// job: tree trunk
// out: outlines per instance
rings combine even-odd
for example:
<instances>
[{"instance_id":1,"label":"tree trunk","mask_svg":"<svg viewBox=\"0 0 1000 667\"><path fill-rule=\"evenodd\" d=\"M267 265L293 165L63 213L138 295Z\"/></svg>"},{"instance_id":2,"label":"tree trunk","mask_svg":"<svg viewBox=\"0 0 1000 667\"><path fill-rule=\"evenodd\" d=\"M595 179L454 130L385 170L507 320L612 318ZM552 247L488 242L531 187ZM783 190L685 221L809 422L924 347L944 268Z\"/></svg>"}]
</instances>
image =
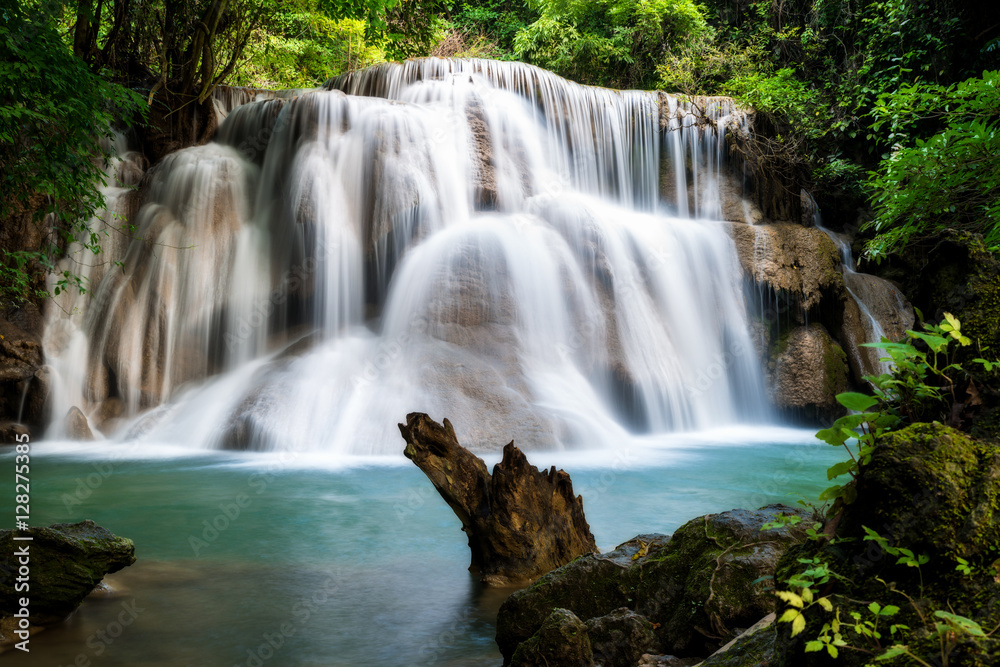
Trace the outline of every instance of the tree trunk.
<instances>
[{"instance_id":1,"label":"tree trunk","mask_svg":"<svg viewBox=\"0 0 1000 667\"><path fill-rule=\"evenodd\" d=\"M574 496L570 477L564 470L542 472L530 465L523 453L511 442L504 448L502 461L489 473L484 462L459 444L452 425L446 418L441 426L422 413L411 413L399 427L406 444L404 454L425 473L462 522L472 554L470 570L477 572L483 582L494 586L527 582L584 554L596 551L596 545L584 515L581 497Z\"/></svg>"}]
</instances>

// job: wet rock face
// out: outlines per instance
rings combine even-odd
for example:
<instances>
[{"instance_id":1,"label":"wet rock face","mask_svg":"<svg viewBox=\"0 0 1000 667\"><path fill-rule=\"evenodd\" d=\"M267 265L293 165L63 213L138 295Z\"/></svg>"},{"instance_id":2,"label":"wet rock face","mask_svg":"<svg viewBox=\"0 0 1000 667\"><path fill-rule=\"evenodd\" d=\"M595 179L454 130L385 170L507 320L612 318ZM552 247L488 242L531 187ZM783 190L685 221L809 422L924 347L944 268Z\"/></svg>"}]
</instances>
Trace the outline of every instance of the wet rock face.
<instances>
[{"instance_id":1,"label":"wet rock face","mask_svg":"<svg viewBox=\"0 0 1000 667\"><path fill-rule=\"evenodd\" d=\"M100 582L106 574L113 573L135 562L135 549L132 541L114 534L89 520L73 524L55 524L49 527L37 527L17 532L17 536L32 536L32 541L15 541L13 530L0 530L0 617L11 617L19 610L19 599L25 595L15 590L17 572L20 565L16 551L25 545L29 545L30 587L29 621L36 626L45 626L59 623L75 610L83 600Z\"/></svg>"},{"instance_id":2,"label":"wet rock face","mask_svg":"<svg viewBox=\"0 0 1000 667\"><path fill-rule=\"evenodd\" d=\"M795 328L783 339L778 342L770 369L773 403L793 416L815 421L832 420L844 412L836 399L836 395L847 390L849 372L846 355L843 350L829 335L823 325L815 324Z\"/></svg>"},{"instance_id":3,"label":"wet rock face","mask_svg":"<svg viewBox=\"0 0 1000 667\"><path fill-rule=\"evenodd\" d=\"M881 373L879 359L885 355L884 351L873 348L860 347L862 343L878 341L881 334L894 342L903 339L906 330L913 328L915 320L914 309L895 284L872 275L860 273L846 273L844 282L852 295L845 303L844 316L838 337L847 355L855 379L860 381L865 375L876 375ZM881 333L874 330L872 319L877 323Z\"/></svg>"},{"instance_id":4,"label":"wet rock face","mask_svg":"<svg viewBox=\"0 0 1000 667\"><path fill-rule=\"evenodd\" d=\"M512 442L505 447L502 461L489 473L484 462L459 444L454 429L448 419L439 425L423 413L411 413L399 427L406 444L404 452L428 477L462 522L472 554L470 569L477 571L485 584L498 585L528 581L583 554L594 551L596 546L583 512L582 499L574 495L569 474L554 468L544 472L530 465L524 455Z\"/></svg>"},{"instance_id":5,"label":"wet rock face","mask_svg":"<svg viewBox=\"0 0 1000 667\"><path fill-rule=\"evenodd\" d=\"M66 434L70 439L84 441L90 441L95 439L86 416L77 406L73 406L68 412L65 418L65 428Z\"/></svg>"},{"instance_id":6,"label":"wet rock face","mask_svg":"<svg viewBox=\"0 0 1000 667\"><path fill-rule=\"evenodd\" d=\"M681 657L710 654L773 609L773 597L759 578L773 574L781 553L801 539L801 532L787 527L761 531L763 524L782 514L805 516L803 511L775 504L755 511L738 510L700 517L682 526L673 536L641 535L607 554L587 554L540 578L535 584L510 596L500 609L497 624L497 643L509 664L519 644L533 637L555 608L566 609L585 622L595 659L602 655L612 665L635 665L642 655L666 651Z\"/></svg>"},{"instance_id":7,"label":"wet rock face","mask_svg":"<svg viewBox=\"0 0 1000 667\"><path fill-rule=\"evenodd\" d=\"M799 310L806 312L819 307L824 300L840 301L844 295L844 282L839 251L833 241L821 230L790 224L756 225L734 224L731 228L739 260L745 275L759 285L791 296Z\"/></svg>"},{"instance_id":8,"label":"wet rock face","mask_svg":"<svg viewBox=\"0 0 1000 667\"><path fill-rule=\"evenodd\" d=\"M45 405L49 389L48 374L42 365L43 359L40 338L0 317L0 421L17 421L20 417L20 422L31 428L41 427L45 421Z\"/></svg>"}]
</instances>

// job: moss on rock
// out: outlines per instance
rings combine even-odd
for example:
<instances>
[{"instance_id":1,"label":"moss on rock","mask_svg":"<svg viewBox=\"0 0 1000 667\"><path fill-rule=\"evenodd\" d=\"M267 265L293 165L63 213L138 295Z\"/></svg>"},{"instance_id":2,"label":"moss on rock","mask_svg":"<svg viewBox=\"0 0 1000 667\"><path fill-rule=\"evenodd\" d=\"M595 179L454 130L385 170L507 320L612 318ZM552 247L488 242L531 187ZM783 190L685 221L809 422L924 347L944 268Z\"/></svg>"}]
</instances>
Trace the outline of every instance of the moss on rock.
<instances>
[{"instance_id":1,"label":"moss on rock","mask_svg":"<svg viewBox=\"0 0 1000 667\"><path fill-rule=\"evenodd\" d=\"M737 510L700 517L682 526L673 536L638 536L607 555L586 555L542 577L530 587L513 594L499 609L496 641L509 661L519 645L534 635L556 607L569 610L590 625L592 620L624 613L632 625L654 628L658 647L682 656L708 655L773 609L773 600L762 578L772 575L781 552L802 537L800 531L786 527L761 532L761 526L781 514L802 515L802 510L774 504L758 510ZM631 637L636 626L622 633L622 638ZM607 650L602 639L601 652Z\"/></svg>"},{"instance_id":2,"label":"moss on rock","mask_svg":"<svg viewBox=\"0 0 1000 667\"><path fill-rule=\"evenodd\" d=\"M0 570L0 616L10 616L17 612L19 598L24 596L15 591L15 573L19 567L16 549L28 544L31 573L30 606L30 621L32 625L43 626L60 622L76 609L83 600L100 582L106 574L115 572L135 562L134 545L131 540L117 536L89 520L73 524L56 524L49 527L36 527L18 533L34 538L30 541L14 541L14 530L0 530L0 551L3 555Z\"/></svg>"},{"instance_id":3,"label":"moss on rock","mask_svg":"<svg viewBox=\"0 0 1000 667\"><path fill-rule=\"evenodd\" d=\"M696 518L678 529L667 548L661 550L642 566L637 594L639 602L638 611L660 625L658 634L666 650L680 655L709 654L773 610L773 596L768 592L772 576L781 554L804 534L800 530L787 527L761 531L762 526L783 514L804 517L803 511L780 505L771 505L757 510L737 510Z\"/></svg>"},{"instance_id":4,"label":"moss on rock","mask_svg":"<svg viewBox=\"0 0 1000 667\"><path fill-rule=\"evenodd\" d=\"M911 628L891 641L906 643L912 652L931 664L942 663L942 645L951 650L946 665L981 667L998 664L1000 639L950 635L943 643L935 633L935 609L971 618L988 631L1000 623L1000 450L939 423L917 423L881 438L857 484L857 500L843 509L836 542L808 541L790 548L779 561L776 577L780 588L791 575L801 573L816 558L839 576L822 587L822 595L829 596L843 621L856 612L863 621L874 619L868 603L899 606L899 612L879 625L902 624ZM778 623L774 664L791 667L833 664L821 653L804 653L805 642L815 638L834 615L814 606L806 612L806 629L793 639L788 623ZM847 629L845 639L860 651L841 650L837 665L864 665L874 657L862 651L880 652L877 644ZM918 568L900 562L897 554L887 552L876 541L864 540L866 527L878 533L892 549L904 548L930 559ZM971 573L965 574L955 568L959 557L967 560Z\"/></svg>"},{"instance_id":5,"label":"moss on rock","mask_svg":"<svg viewBox=\"0 0 1000 667\"><path fill-rule=\"evenodd\" d=\"M579 618L569 610L556 608L552 611L535 634L528 640L519 645L510 662L511 667L594 667L594 660L587 628Z\"/></svg>"}]
</instances>

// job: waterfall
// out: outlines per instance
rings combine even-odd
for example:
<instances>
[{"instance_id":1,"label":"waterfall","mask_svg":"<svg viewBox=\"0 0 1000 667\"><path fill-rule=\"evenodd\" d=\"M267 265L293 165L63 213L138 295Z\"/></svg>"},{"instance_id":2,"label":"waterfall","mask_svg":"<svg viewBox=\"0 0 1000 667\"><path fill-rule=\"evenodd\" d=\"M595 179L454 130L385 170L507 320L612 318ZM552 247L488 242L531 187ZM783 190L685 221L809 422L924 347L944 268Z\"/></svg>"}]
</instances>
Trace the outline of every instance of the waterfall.
<instances>
[{"instance_id":1,"label":"waterfall","mask_svg":"<svg viewBox=\"0 0 1000 667\"><path fill-rule=\"evenodd\" d=\"M812 196L803 189L801 196L814 227L826 234L835 244L840 254L846 291L858 308L860 331L852 332L845 326L846 348L862 375L877 375L890 373L893 367L892 363L880 360L886 358L886 352L878 349L861 347L864 343L879 342L884 338L894 342L903 338L903 332L914 325L914 310L899 289L887 281L872 275L858 272L855 268L855 262L849 241L842 235L823 226L821 211Z\"/></svg>"},{"instance_id":2,"label":"waterfall","mask_svg":"<svg viewBox=\"0 0 1000 667\"><path fill-rule=\"evenodd\" d=\"M63 334L45 347L61 382L53 415L79 404L98 430L124 438L242 449L313 449L355 454L382 454L400 451L395 425L413 410L448 418L472 448L493 449L512 439L528 449L614 445L637 433L663 433L770 419L758 360L750 339L736 253L720 217L719 185L727 125L746 121L726 98L677 99L661 93L610 90L578 85L526 64L477 60L426 59L377 66L331 79L322 89L267 95L255 90L216 96L226 115L214 143L172 154L151 169L141 193L129 193L132 240L104 250L115 267L91 278L91 293L49 318L49 331Z\"/></svg>"}]
</instances>

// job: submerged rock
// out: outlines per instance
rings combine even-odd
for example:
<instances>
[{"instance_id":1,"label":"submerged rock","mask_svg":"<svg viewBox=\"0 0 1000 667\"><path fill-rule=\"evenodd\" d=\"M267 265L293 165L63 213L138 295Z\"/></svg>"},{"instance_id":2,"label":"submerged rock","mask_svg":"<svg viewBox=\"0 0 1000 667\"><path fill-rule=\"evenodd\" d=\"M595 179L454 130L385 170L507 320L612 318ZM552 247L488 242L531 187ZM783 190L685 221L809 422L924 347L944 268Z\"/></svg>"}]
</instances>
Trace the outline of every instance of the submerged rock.
<instances>
[{"instance_id":1,"label":"submerged rock","mask_svg":"<svg viewBox=\"0 0 1000 667\"><path fill-rule=\"evenodd\" d=\"M89 520L73 524L55 524L49 527L36 527L16 532L18 536L31 536L32 541L14 541L15 530L0 530L0 551L3 559L0 563L0 617L12 616L20 609L19 600L25 596L29 598L29 621L34 626L44 626L56 624L70 615L107 574L115 572L136 562L133 541L115 535ZM15 553L24 546L28 547L30 574L30 589L28 593L15 591L16 575L21 564Z\"/></svg>"},{"instance_id":2,"label":"submerged rock","mask_svg":"<svg viewBox=\"0 0 1000 667\"><path fill-rule=\"evenodd\" d=\"M510 596L501 607L497 622L497 642L508 663L519 645L533 636L556 607L571 611L588 625L594 654L617 656L611 665L627 655L628 664L635 665L633 653L643 645L643 628L651 629L655 640L641 650L643 654L665 649L680 657L710 654L773 609L774 603L766 578L772 575L783 551L801 539L801 530L785 527L761 531L761 526L781 514L804 516L803 510L772 504L759 510L737 510L700 517L685 524L673 536L641 535L607 554L587 554L540 578L535 584ZM621 640L612 639L616 630Z\"/></svg>"},{"instance_id":3,"label":"submerged rock","mask_svg":"<svg viewBox=\"0 0 1000 667\"><path fill-rule=\"evenodd\" d=\"M670 537L665 535L641 535L604 554L586 554L561 567L546 574L528 588L514 593L502 605L498 615L496 640L504 657L511 656L519 643L532 636L555 606L567 609L587 620L605 616L621 608L635 609L635 592L639 571L636 567L668 543Z\"/></svg>"},{"instance_id":4,"label":"submerged rock","mask_svg":"<svg viewBox=\"0 0 1000 667\"><path fill-rule=\"evenodd\" d=\"M582 499L574 495L569 474L554 468L545 473L530 465L522 452L511 443L505 447L502 461L489 473L484 462L459 444L454 430L448 419L439 425L423 413L411 413L399 428L406 443L404 454L424 472L459 518L468 537L472 558L470 569L477 571L484 582L494 585L530 580L585 553L595 550L596 546L583 512Z\"/></svg>"}]
</instances>

